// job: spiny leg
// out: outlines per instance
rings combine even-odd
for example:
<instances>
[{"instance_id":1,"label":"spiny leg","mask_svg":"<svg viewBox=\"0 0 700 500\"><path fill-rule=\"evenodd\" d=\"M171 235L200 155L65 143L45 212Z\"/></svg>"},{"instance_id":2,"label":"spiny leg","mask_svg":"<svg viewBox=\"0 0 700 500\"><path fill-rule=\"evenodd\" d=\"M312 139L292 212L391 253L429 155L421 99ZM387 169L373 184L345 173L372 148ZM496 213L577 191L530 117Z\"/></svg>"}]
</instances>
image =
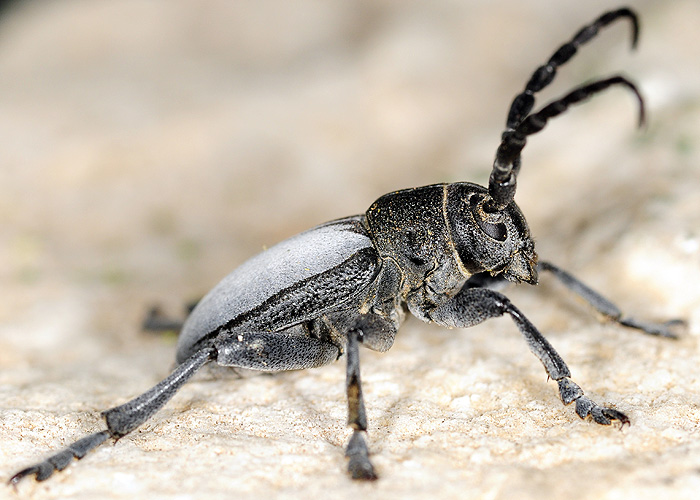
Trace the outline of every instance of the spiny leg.
<instances>
[{"instance_id":1,"label":"spiny leg","mask_svg":"<svg viewBox=\"0 0 700 500\"><path fill-rule=\"evenodd\" d=\"M549 262L541 261L538 264L538 271L545 271L549 272L559 280L567 288L581 297L606 318L624 326L640 330L651 335L673 338L679 337L669 328L676 326L681 326L686 323L682 320L676 319L661 323L656 323L640 320L630 317L624 317L622 311L613 303L566 271Z\"/></svg>"},{"instance_id":2,"label":"spiny leg","mask_svg":"<svg viewBox=\"0 0 700 500\"><path fill-rule=\"evenodd\" d=\"M527 318L503 295L493 290L480 288L463 288L454 298L428 311L430 319L440 325L457 328L471 327L491 318L509 314L526 340L530 349L544 366L548 375L558 383L561 400L566 405L575 402L576 412L582 419L590 414L594 421L603 425L609 425L613 419L629 425L629 419L622 413L612 408L600 406L585 395L579 386L570 379L570 372L566 364L553 347Z\"/></svg>"},{"instance_id":3,"label":"spiny leg","mask_svg":"<svg viewBox=\"0 0 700 500\"><path fill-rule=\"evenodd\" d=\"M132 431L142 424L171 399L184 383L188 381L197 370L214 359L216 352L214 348L209 347L199 350L174 370L168 377L146 392L124 404L106 411L102 413L107 423L107 430L94 433L82 438L43 461L28 467L13 475L8 482L14 486L22 479L27 476L34 475L36 480L41 481L48 479L54 472L63 470L75 459L81 459L90 451L100 445L110 437L118 439Z\"/></svg>"},{"instance_id":4,"label":"spiny leg","mask_svg":"<svg viewBox=\"0 0 700 500\"><path fill-rule=\"evenodd\" d=\"M526 85L524 90L514 98L507 116L506 131L515 129L534 107L535 99L534 95L549 85L555 79L557 68L568 62L577 52L579 47L594 38L602 28L621 18L628 18L632 25L632 48L636 47L639 29L639 24L636 14L628 8L622 8L604 14L575 34L571 41L564 44L551 56L547 63L537 68Z\"/></svg>"},{"instance_id":5,"label":"spiny leg","mask_svg":"<svg viewBox=\"0 0 700 500\"><path fill-rule=\"evenodd\" d=\"M348 424L353 430L353 434L346 449L345 455L349 458L348 470L353 479L370 480L378 479L369 458L369 452L364 437L367 427L367 421L361 384L359 358L359 342L362 336L362 330L354 329L348 332L347 351L347 366L346 387L348 403Z\"/></svg>"}]
</instances>

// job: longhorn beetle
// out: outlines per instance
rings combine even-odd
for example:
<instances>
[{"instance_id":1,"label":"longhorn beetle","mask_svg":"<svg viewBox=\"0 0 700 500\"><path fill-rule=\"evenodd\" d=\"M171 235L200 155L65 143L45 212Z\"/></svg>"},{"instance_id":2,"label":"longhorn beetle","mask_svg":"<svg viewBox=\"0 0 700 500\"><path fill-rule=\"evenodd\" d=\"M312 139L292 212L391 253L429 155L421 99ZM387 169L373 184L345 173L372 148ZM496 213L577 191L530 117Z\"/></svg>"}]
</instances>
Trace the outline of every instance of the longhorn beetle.
<instances>
[{"instance_id":1,"label":"longhorn beetle","mask_svg":"<svg viewBox=\"0 0 700 500\"><path fill-rule=\"evenodd\" d=\"M21 470L8 481L13 485L31 474L40 482L111 438L118 439L135 430L162 407L206 363L271 372L316 367L333 362L345 354L347 359L348 425L354 430L346 449L349 474L356 479L376 479L364 438L367 424L360 378L359 345L381 352L390 348L407 309L420 320L452 328L466 328L505 314L509 315L550 378L557 382L563 404L575 403L575 412L583 419L590 415L597 424L629 423L628 417L616 409L593 402L571 378L568 367L549 342L523 314L495 288L506 282L537 284L539 272L549 272L609 320L656 336L675 337L670 327L682 322L650 323L623 316L615 305L562 269L538 259L526 220L513 200L526 138L542 130L549 120L563 113L571 106L614 86L625 87L638 99L640 126L644 121L644 101L634 82L618 75L584 84L533 113L535 95L553 81L558 67L568 62L582 45L594 38L600 29L622 18L631 23L633 48L638 39L638 18L628 7L602 14L559 48L545 64L539 67L511 104L487 188L467 182L431 185L389 193L376 200L365 213L325 223L280 243L251 258L226 277L197 304L183 324L177 347L177 366L169 376L143 394L103 413L107 428L80 439L45 460ZM158 327L158 318L153 316L151 326Z\"/></svg>"}]
</instances>

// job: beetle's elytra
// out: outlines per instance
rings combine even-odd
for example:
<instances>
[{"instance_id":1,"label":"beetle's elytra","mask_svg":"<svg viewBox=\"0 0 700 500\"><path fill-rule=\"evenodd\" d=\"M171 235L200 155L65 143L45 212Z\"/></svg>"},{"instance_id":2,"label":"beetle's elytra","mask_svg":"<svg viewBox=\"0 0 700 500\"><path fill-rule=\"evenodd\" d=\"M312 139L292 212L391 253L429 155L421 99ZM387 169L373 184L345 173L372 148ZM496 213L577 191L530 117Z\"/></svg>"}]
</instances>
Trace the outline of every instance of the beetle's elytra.
<instances>
[{"instance_id":1,"label":"beetle's elytra","mask_svg":"<svg viewBox=\"0 0 700 500\"><path fill-rule=\"evenodd\" d=\"M507 282L537 284L539 272L549 272L609 320L653 335L675 337L670 327L681 322L650 323L623 316L615 305L554 264L539 259L525 218L513 199L527 137L542 130L549 120L565 112L569 107L612 87L625 87L638 99L640 124L644 121L644 100L633 82L617 75L581 86L534 112L536 94L553 81L558 67L568 62L582 45L594 38L600 29L622 19L631 24L633 47L638 37L638 18L631 9L623 8L603 14L561 46L533 75L511 104L487 188L467 182L431 185L389 193L376 200L364 214L331 221L292 237L251 258L226 277L200 301L183 324L177 348L177 366L166 379L133 400L103 412L107 427L83 438L42 461L21 470L8 481L14 485L29 475L41 482L106 441L127 435L156 413L199 368L208 363L272 372L317 367L347 356L348 423L354 431L346 449L350 476L357 479L376 479L365 438L367 423L360 379L359 345L380 351L388 350L407 311L423 321L453 328L465 328L504 314L509 315L550 378L557 382L563 404L575 403L576 414L600 424L629 423L627 415L592 401L572 379L566 363L533 324L496 287ZM150 317L149 327L161 327L158 317Z\"/></svg>"}]
</instances>

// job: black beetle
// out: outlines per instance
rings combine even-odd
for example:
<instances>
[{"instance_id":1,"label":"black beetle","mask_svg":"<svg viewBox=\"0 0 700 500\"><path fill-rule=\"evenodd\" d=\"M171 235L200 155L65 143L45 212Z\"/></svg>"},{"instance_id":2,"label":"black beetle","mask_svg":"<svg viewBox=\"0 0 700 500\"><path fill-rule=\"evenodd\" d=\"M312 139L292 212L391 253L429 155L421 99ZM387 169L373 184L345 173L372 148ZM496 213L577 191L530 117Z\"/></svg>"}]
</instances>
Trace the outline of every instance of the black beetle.
<instances>
[{"instance_id":1,"label":"black beetle","mask_svg":"<svg viewBox=\"0 0 700 500\"><path fill-rule=\"evenodd\" d=\"M627 7L604 14L578 32L535 71L522 92L512 102L487 188L471 183L438 184L393 192L379 198L364 214L332 221L293 237L253 257L225 278L197 304L183 325L177 349L177 368L159 384L127 403L103 412L107 429L86 436L43 461L21 470L10 479L11 485L32 474L41 482L110 438L119 439L135 429L161 408L198 369L212 361L220 365L272 372L317 367L347 356L348 423L354 430L346 451L351 476L357 479L376 479L364 437L367 425L360 379L359 344L381 352L390 348L406 311L426 322L453 328L465 328L508 313L558 388L564 405L574 402L577 415L607 426L614 420L627 425L630 419L618 410L596 404L571 380L567 365L532 323L496 287L507 282L537 284L539 271L548 271L610 320L658 336L675 337L669 328L679 320L656 324L624 317L616 306L566 272L537 258L526 220L513 200L522 152L528 136L540 132L549 120L565 112L570 107L614 85L630 89L639 102L639 124L644 122L644 102L634 83L621 76L598 80L570 92L534 113L535 94L553 81L557 68L571 59L581 45L594 38L600 29L619 19L627 19L633 27L632 46L638 38L638 16ZM150 326L157 326L158 318L153 317Z\"/></svg>"}]
</instances>

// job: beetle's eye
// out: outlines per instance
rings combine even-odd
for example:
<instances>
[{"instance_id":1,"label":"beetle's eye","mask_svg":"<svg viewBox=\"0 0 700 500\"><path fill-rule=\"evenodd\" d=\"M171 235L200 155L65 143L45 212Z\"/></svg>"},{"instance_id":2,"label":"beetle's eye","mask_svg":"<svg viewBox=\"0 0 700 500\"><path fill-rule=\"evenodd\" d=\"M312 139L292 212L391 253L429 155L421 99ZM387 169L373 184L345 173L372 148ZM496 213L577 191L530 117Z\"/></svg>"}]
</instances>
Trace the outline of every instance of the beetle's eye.
<instances>
[{"instance_id":1,"label":"beetle's eye","mask_svg":"<svg viewBox=\"0 0 700 500\"><path fill-rule=\"evenodd\" d=\"M487 219L488 215L479 205L479 200L477 196L472 196L469 201L472 214L477 225L487 236L498 241L505 241L507 237L507 229L505 224L500 222L496 223L490 222Z\"/></svg>"},{"instance_id":2,"label":"beetle's eye","mask_svg":"<svg viewBox=\"0 0 700 500\"><path fill-rule=\"evenodd\" d=\"M487 235L496 240L501 241L505 241L507 237L507 230L505 224L501 223L497 223L495 224L477 220L478 225Z\"/></svg>"}]
</instances>

